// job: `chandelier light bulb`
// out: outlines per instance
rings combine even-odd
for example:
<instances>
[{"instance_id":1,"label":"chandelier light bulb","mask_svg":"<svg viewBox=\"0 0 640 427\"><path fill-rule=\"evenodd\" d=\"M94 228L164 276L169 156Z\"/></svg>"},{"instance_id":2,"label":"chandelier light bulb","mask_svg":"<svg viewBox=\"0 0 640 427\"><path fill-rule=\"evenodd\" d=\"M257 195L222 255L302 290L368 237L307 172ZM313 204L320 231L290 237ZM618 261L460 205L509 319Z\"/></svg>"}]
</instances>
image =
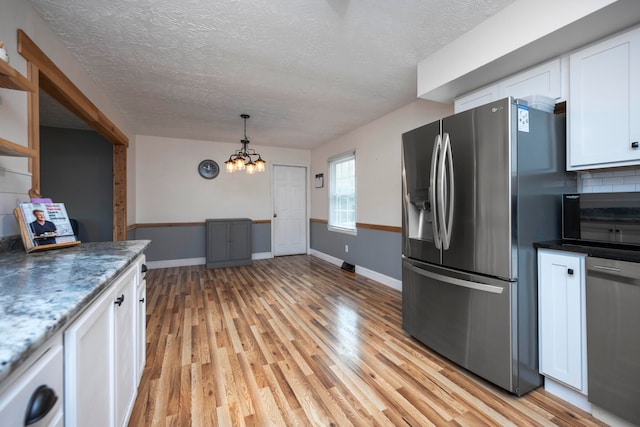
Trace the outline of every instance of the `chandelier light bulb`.
<instances>
[{"instance_id":1,"label":"chandelier light bulb","mask_svg":"<svg viewBox=\"0 0 640 427\"><path fill-rule=\"evenodd\" d=\"M243 158L242 157L238 157L235 162L235 166L236 170L244 170L245 168L245 163Z\"/></svg>"},{"instance_id":2,"label":"chandelier light bulb","mask_svg":"<svg viewBox=\"0 0 640 427\"><path fill-rule=\"evenodd\" d=\"M250 161L246 166L246 173L249 174L254 174L256 171L256 165L254 162Z\"/></svg>"},{"instance_id":3,"label":"chandelier light bulb","mask_svg":"<svg viewBox=\"0 0 640 427\"><path fill-rule=\"evenodd\" d=\"M232 173L235 171L235 166L234 162L230 157L228 161L225 162L227 172Z\"/></svg>"}]
</instances>

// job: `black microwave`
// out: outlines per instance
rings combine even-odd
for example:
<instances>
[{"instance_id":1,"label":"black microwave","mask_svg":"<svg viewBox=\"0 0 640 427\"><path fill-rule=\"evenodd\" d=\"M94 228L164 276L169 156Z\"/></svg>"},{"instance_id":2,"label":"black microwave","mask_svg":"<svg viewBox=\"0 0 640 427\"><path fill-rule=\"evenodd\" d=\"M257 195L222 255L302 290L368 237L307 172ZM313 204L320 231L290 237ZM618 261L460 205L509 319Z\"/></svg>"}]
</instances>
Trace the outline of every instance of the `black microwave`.
<instances>
[{"instance_id":1,"label":"black microwave","mask_svg":"<svg viewBox=\"0 0 640 427\"><path fill-rule=\"evenodd\" d=\"M576 193L563 195L563 238L577 240L625 244L640 245L640 192L616 192L612 193Z\"/></svg>"}]
</instances>

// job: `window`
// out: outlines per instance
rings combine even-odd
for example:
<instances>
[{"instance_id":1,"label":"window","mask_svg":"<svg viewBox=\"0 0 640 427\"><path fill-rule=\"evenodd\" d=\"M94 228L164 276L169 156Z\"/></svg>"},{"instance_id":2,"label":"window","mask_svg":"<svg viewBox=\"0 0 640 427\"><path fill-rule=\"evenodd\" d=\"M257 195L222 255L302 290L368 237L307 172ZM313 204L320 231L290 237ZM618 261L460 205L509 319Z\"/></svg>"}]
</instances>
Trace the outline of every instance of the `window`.
<instances>
[{"instance_id":1,"label":"window","mask_svg":"<svg viewBox=\"0 0 640 427\"><path fill-rule=\"evenodd\" d=\"M356 229L355 221L356 217L355 206L356 208L355 181L355 153L349 153L329 160L329 177L330 181L329 190L329 229L346 232L355 233Z\"/></svg>"}]
</instances>

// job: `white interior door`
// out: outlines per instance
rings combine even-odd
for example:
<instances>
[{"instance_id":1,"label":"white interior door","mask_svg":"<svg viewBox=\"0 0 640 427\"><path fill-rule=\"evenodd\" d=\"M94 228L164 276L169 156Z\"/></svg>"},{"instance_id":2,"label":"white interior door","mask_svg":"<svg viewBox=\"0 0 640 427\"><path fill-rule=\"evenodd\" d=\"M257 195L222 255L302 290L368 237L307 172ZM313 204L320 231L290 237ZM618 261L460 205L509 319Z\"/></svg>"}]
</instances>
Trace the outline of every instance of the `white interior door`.
<instances>
[{"instance_id":1,"label":"white interior door","mask_svg":"<svg viewBox=\"0 0 640 427\"><path fill-rule=\"evenodd\" d=\"M306 253L307 246L306 237L306 167L288 166L274 166L274 210L273 214L274 238L274 256L298 254Z\"/></svg>"}]
</instances>

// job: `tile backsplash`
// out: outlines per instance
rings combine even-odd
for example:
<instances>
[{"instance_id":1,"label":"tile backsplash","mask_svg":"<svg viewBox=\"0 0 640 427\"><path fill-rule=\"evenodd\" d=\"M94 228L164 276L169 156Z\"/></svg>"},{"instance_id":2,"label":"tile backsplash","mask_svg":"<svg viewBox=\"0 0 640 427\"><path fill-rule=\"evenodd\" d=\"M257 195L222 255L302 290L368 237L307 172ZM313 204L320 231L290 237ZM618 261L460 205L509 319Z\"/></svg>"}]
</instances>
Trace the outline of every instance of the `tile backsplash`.
<instances>
[{"instance_id":1,"label":"tile backsplash","mask_svg":"<svg viewBox=\"0 0 640 427\"><path fill-rule=\"evenodd\" d=\"M578 191L583 193L592 192L627 192L640 191L640 168L635 169L624 169L616 171L588 172L578 172Z\"/></svg>"}]
</instances>

